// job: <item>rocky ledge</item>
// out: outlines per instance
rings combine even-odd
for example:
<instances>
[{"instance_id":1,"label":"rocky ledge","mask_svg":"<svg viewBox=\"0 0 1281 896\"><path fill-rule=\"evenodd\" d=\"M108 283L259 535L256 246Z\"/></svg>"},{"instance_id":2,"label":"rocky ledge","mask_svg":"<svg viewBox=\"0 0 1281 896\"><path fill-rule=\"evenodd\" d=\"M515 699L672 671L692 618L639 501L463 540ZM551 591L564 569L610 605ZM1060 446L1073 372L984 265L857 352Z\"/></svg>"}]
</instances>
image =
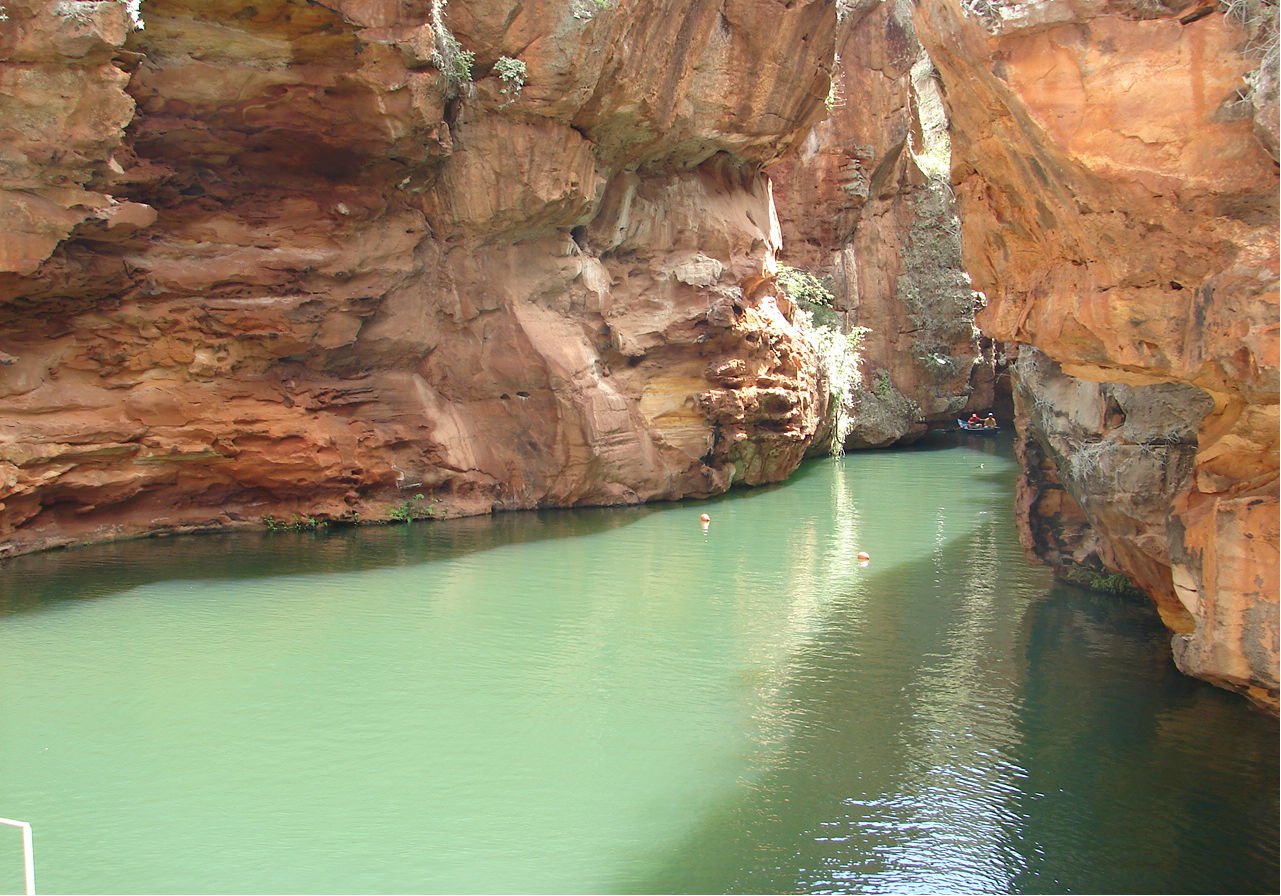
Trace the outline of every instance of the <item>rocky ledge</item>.
<instances>
[{"instance_id":1,"label":"rocky ledge","mask_svg":"<svg viewBox=\"0 0 1281 896\"><path fill-rule=\"evenodd\" d=\"M786 477L804 456L826 407L813 353L772 277L781 235L764 167L791 148L823 113L835 31L830 3L750 0L622 9L608 0L557 2L334 0L146 0L145 27L115 0L9 0L0 30L0 209L7 227L0 258L0 551L15 552L150 532L261 525L263 519L374 520L421 510L441 514L695 497Z\"/></svg>"}]
</instances>

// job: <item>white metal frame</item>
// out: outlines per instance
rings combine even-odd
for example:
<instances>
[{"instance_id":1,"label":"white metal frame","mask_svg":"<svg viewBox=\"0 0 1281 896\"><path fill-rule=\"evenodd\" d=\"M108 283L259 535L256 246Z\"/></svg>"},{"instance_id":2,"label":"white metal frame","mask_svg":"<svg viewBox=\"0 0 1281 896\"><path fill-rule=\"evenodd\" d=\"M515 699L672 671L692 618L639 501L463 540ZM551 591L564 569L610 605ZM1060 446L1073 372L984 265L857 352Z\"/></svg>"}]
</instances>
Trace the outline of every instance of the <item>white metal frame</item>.
<instances>
[{"instance_id":1,"label":"white metal frame","mask_svg":"<svg viewBox=\"0 0 1281 896\"><path fill-rule=\"evenodd\" d=\"M34 864L32 829L30 823L0 817L0 824L21 828L22 836L24 863L25 887L26 896L35 896L35 887Z\"/></svg>"}]
</instances>

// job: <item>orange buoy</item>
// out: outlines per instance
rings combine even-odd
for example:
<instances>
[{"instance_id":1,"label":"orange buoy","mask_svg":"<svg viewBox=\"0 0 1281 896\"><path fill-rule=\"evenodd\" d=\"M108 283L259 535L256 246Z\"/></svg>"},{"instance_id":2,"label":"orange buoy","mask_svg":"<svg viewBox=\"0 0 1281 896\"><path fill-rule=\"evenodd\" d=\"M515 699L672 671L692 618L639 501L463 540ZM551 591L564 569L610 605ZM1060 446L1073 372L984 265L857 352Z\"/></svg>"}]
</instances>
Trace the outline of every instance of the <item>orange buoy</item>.
<instances>
[{"instance_id":1,"label":"orange buoy","mask_svg":"<svg viewBox=\"0 0 1281 896\"><path fill-rule=\"evenodd\" d=\"M857 559L861 562L869 562L871 558L869 554L865 552L861 551L856 554Z\"/></svg>"},{"instance_id":2,"label":"orange buoy","mask_svg":"<svg viewBox=\"0 0 1281 896\"><path fill-rule=\"evenodd\" d=\"M706 513L700 514L700 521L705 524L710 522L710 516Z\"/></svg>"}]
</instances>

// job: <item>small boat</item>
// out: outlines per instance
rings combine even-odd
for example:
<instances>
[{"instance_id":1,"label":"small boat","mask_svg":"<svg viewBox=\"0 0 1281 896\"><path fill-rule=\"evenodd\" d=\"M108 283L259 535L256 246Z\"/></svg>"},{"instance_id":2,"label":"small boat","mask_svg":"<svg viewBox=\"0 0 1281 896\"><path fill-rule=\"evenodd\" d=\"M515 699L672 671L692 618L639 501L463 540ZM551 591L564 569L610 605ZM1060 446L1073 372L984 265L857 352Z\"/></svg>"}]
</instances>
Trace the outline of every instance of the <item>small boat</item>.
<instances>
[{"instance_id":1,"label":"small boat","mask_svg":"<svg viewBox=\"0 0 1281 896\"><path fill-rule=\"evenodd\" d=\"M981 424L975 425L968 424L965 420L957 418L958 429L966 432L984 434L992 434L1000 431L1000 426L995 426L989 427Z\"/></svg>"}]
</instances>

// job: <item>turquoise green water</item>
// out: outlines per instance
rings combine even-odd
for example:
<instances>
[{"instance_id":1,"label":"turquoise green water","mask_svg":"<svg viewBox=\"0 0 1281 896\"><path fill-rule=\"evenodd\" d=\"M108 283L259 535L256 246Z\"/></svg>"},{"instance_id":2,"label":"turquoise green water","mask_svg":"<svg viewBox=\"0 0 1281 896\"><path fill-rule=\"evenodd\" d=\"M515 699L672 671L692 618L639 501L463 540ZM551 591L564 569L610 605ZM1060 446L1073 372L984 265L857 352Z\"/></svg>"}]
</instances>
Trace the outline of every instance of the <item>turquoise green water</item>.
<instances>
[{"instance_id":1,"label":"turquoise green water","mask_svg":"<svg viewBox=\"0 0 1281 896\"><path fill-rule=\"evenodd\" d=\"M0 816L33 822L40 892L122 893L1277 892L1278 726L1236 698L1176 674L1160 627L1146 605L1060 586L1024 560L1011 523L1014 467L1006 444L974 436L967 443L811 462L788 484L704 502L633 509L520 514L377 529L152 540L16 559L0 568ZM21 892L22 871L18 832L0 828L0 892Z\"/></svg>"}]
</instances>

